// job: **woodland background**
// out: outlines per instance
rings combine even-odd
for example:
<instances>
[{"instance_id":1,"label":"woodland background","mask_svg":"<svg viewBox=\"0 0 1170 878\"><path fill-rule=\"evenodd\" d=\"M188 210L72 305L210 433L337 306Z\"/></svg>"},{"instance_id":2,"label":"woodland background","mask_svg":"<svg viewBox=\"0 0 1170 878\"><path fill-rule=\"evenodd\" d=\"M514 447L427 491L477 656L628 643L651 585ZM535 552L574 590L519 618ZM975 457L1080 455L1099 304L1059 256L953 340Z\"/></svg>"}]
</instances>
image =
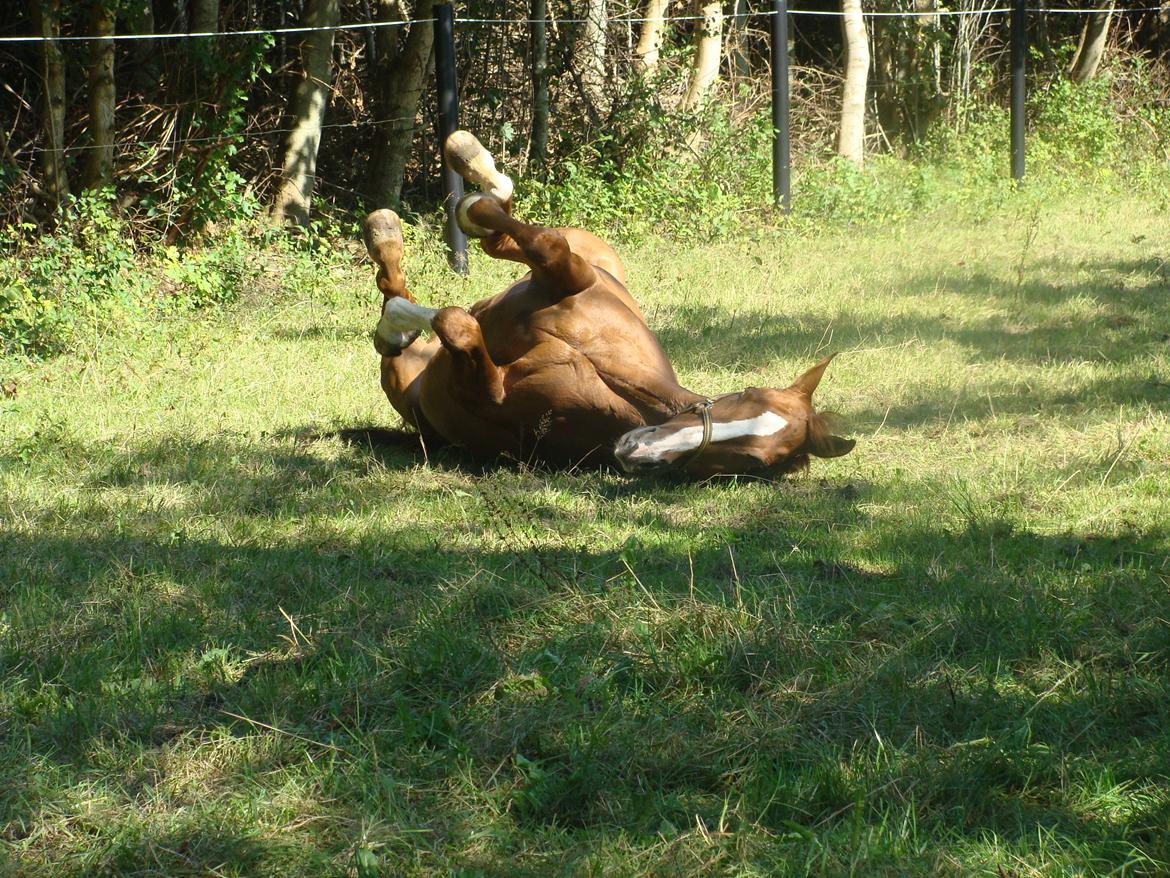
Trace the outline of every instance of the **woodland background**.
<instances>
[{"instance_id":1,"label":"woodland background","mask_svg":"<svg viewBox=\"0 0 1170 878\"><path fill-rule=\"evenodd\" d=\"M0 132L0 229L12 279L0 288L0 328L5 350L50 350L67 346L68 326L97 301L141 299L125 269L153 249L208 244L224 226L269 218L292 225L347 222L366 210L390 205L417 219L433 215L440 200L431 7L398 0L22 0L0 8ZM769 215L769 18L744 0L702 3L533 0L530 4L500 1L459 4L456 40L462 126L476 132L521 185L528 216L588 225L617 238L635 239L647 233L722 236L745 220ZM1006 174L1009 16L991 0L961 0L946 8L934 0L801 0L790 17L794 148L802 213L836 223L833 212L881 211L891 193L856 173L867 157L886 160L888 189L910 193L925 168L960 165L970 185L995 186ZM1096 4L1094 14L1064 14L1074 5L1058 1L1030 14L1029 169L1090 178L1107 167L1128 175L1170 160L1170 3ZM176 286L196 305L234 297L248 246L242 243L208 260L208 276L171 254ZM56 289L62 259L92 292L67 299ZM320 27L314 32L166 38L167 34L273 30ZM96 35L138 35L130 40L75 39Z\"/></svg>"}]
</instances>

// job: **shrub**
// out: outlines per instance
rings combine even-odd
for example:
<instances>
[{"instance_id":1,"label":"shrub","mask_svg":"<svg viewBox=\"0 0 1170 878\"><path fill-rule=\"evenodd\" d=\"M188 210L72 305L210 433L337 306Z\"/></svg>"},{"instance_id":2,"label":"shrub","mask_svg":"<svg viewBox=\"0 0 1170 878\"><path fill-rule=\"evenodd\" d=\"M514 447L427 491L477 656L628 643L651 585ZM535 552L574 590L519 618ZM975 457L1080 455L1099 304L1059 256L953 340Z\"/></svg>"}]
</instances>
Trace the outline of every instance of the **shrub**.
<instances>
[{"instance_id":1,"label":"shrub","mask_svg":"<svg viewBox=\"0 0 1170 878\"><path fill-rule=\"evenodd\" d=\"M0 261L4 280L0 285L0 346L5 354L16 351L39 355L55 353L68 347L82 329L99 326L110 313L131 311L141 303L142 277L131 270L136 262L133 242L114 213L112 192L86 193L64 207L58 228L50 234L35 236L35 226L25 224L0 232L0 244L5 252Z\"/></svg>"}]
</instances>

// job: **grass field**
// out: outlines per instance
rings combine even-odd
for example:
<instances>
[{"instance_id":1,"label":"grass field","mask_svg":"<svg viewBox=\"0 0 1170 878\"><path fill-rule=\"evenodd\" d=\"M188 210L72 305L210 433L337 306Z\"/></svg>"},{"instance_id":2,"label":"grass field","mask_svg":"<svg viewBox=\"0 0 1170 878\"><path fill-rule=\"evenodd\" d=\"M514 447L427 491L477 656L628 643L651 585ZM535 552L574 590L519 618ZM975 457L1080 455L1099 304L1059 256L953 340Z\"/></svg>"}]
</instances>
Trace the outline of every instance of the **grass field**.
<instances>
[{"instance_id":1,"label":"grass field","mask_svg":"<svg viewBox=\"0 0 1170 878\"><path fill-rule=\"evenodd\" d=\"M0 361L0 460L0 872L30 876L629 875L1165 875L1170 868L1170 271L1165 198L1071 193L1055 199L1022 194L988 210L955 209L887 227L795 232L756 230L725 244L648 243L625 251L633 288L688 387L710 393L785 383L827 350L841 350L818 394L859 439L855 453L778 484L746 480L697 485L471 465L455 456L372 442L362 428L397 423L377 386L372 275L355 243L320 254L318 272L286 272L269 256L248 300L226 312L98 333L86 352L45 362ZM442 275L433 255L408 264L408 280L426 303L468 302L499 288L515 267L476 260L469 282Z\"/></svg>"}]
</instances>

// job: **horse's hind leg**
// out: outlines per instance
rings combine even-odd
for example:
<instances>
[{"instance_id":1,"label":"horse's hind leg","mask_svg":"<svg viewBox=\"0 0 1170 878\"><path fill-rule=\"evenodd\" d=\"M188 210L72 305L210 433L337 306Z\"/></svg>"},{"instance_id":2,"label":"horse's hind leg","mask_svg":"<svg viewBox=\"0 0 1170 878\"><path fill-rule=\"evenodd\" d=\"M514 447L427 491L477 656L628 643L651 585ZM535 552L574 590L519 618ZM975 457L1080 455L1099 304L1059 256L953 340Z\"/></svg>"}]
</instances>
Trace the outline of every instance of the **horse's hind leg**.
<instances>
[{"instance_id":1,"label":"horse's hind leg","mask_svg":"<svg viewBox=\"0 0 1170 878\"><path fill-rule=\"evenodd\" d=\"M497 169L493 157L474 135L465 130L458 130L449 135L444 146L444 155L448 166L467 181L476 185L485 193L498 199L506 213L513 214L513 181ZM606 271L625 285L626 279L625 268L618 256L608 244L585 230L573 228L558 228L572 251L590 264ZM504 232L490 232L481 236L481 246L492 257L528 264L528 258L519 244Z\"/></svg>"},{"instance_id":2,"label":"horse's hind leg","mask_svg":"<svg viewBox=\"0 0 1170 878\"><path fill-rule=\"evenodd\" d=\"M448 166L466 180L480 187L482 191L499 199L505 210L510 213L512 205L513 183L511 179L497 169L493 157L474 135L465 130L458 130L449 135L444 145L444 153Z\"/></svg>"},{"instance_id":3,"label":"horse's hind leg","mask_svg":"<svg viewBox=\"0 0 1170 878\"><path fill-rule=\"evenodd\" d=\"M463 197L455 212L460 226L469 235L489 238L484 249L491 255L524 263L532 270L534 278L553 301L581 292L597 282L597 273L592 265L572 250L566 238L559 230L521 222L510 215L502 202L488 194L475 193ZM488 244L513 245L517 252L498 253Z\"/></svg>"}]
</instances>

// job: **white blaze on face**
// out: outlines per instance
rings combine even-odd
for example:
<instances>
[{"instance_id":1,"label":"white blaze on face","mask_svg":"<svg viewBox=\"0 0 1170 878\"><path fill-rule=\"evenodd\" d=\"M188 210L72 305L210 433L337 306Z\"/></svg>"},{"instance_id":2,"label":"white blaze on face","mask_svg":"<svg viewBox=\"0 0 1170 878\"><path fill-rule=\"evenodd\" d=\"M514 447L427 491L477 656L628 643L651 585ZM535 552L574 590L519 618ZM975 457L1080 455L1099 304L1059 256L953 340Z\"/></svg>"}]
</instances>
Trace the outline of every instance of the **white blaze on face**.
<instances>
[{"instance_id":1,"label":"white blaze on face","mask_svg":"<svg viewBox=\"0 0 1170 878\"><path fill-rule=\"evenodd\" d=\"M788 420L770 410L751 418L724 422L713 422L710 440L712 444L748 436L764 437L773 435L788 426ZM701 444L703 435L703 426L694 426L680 429L655 441L648 442L639 448L639 456L658 458L669 453L692 451Z\"/></svg>"},{"instance_id":2,"label":"white blaze on face","mask_svg":"<svg viewBox=\"0 0 1170 878\"><path fill-rule=\"evenodd\" d=\"M392 346L400 347L407 343L411 332L430 329L433 318L437 314L437 310L419 306L402 297L390 298L385 304L382 315L375 330L377 336Z\"/></svg>"}]
</instances>

